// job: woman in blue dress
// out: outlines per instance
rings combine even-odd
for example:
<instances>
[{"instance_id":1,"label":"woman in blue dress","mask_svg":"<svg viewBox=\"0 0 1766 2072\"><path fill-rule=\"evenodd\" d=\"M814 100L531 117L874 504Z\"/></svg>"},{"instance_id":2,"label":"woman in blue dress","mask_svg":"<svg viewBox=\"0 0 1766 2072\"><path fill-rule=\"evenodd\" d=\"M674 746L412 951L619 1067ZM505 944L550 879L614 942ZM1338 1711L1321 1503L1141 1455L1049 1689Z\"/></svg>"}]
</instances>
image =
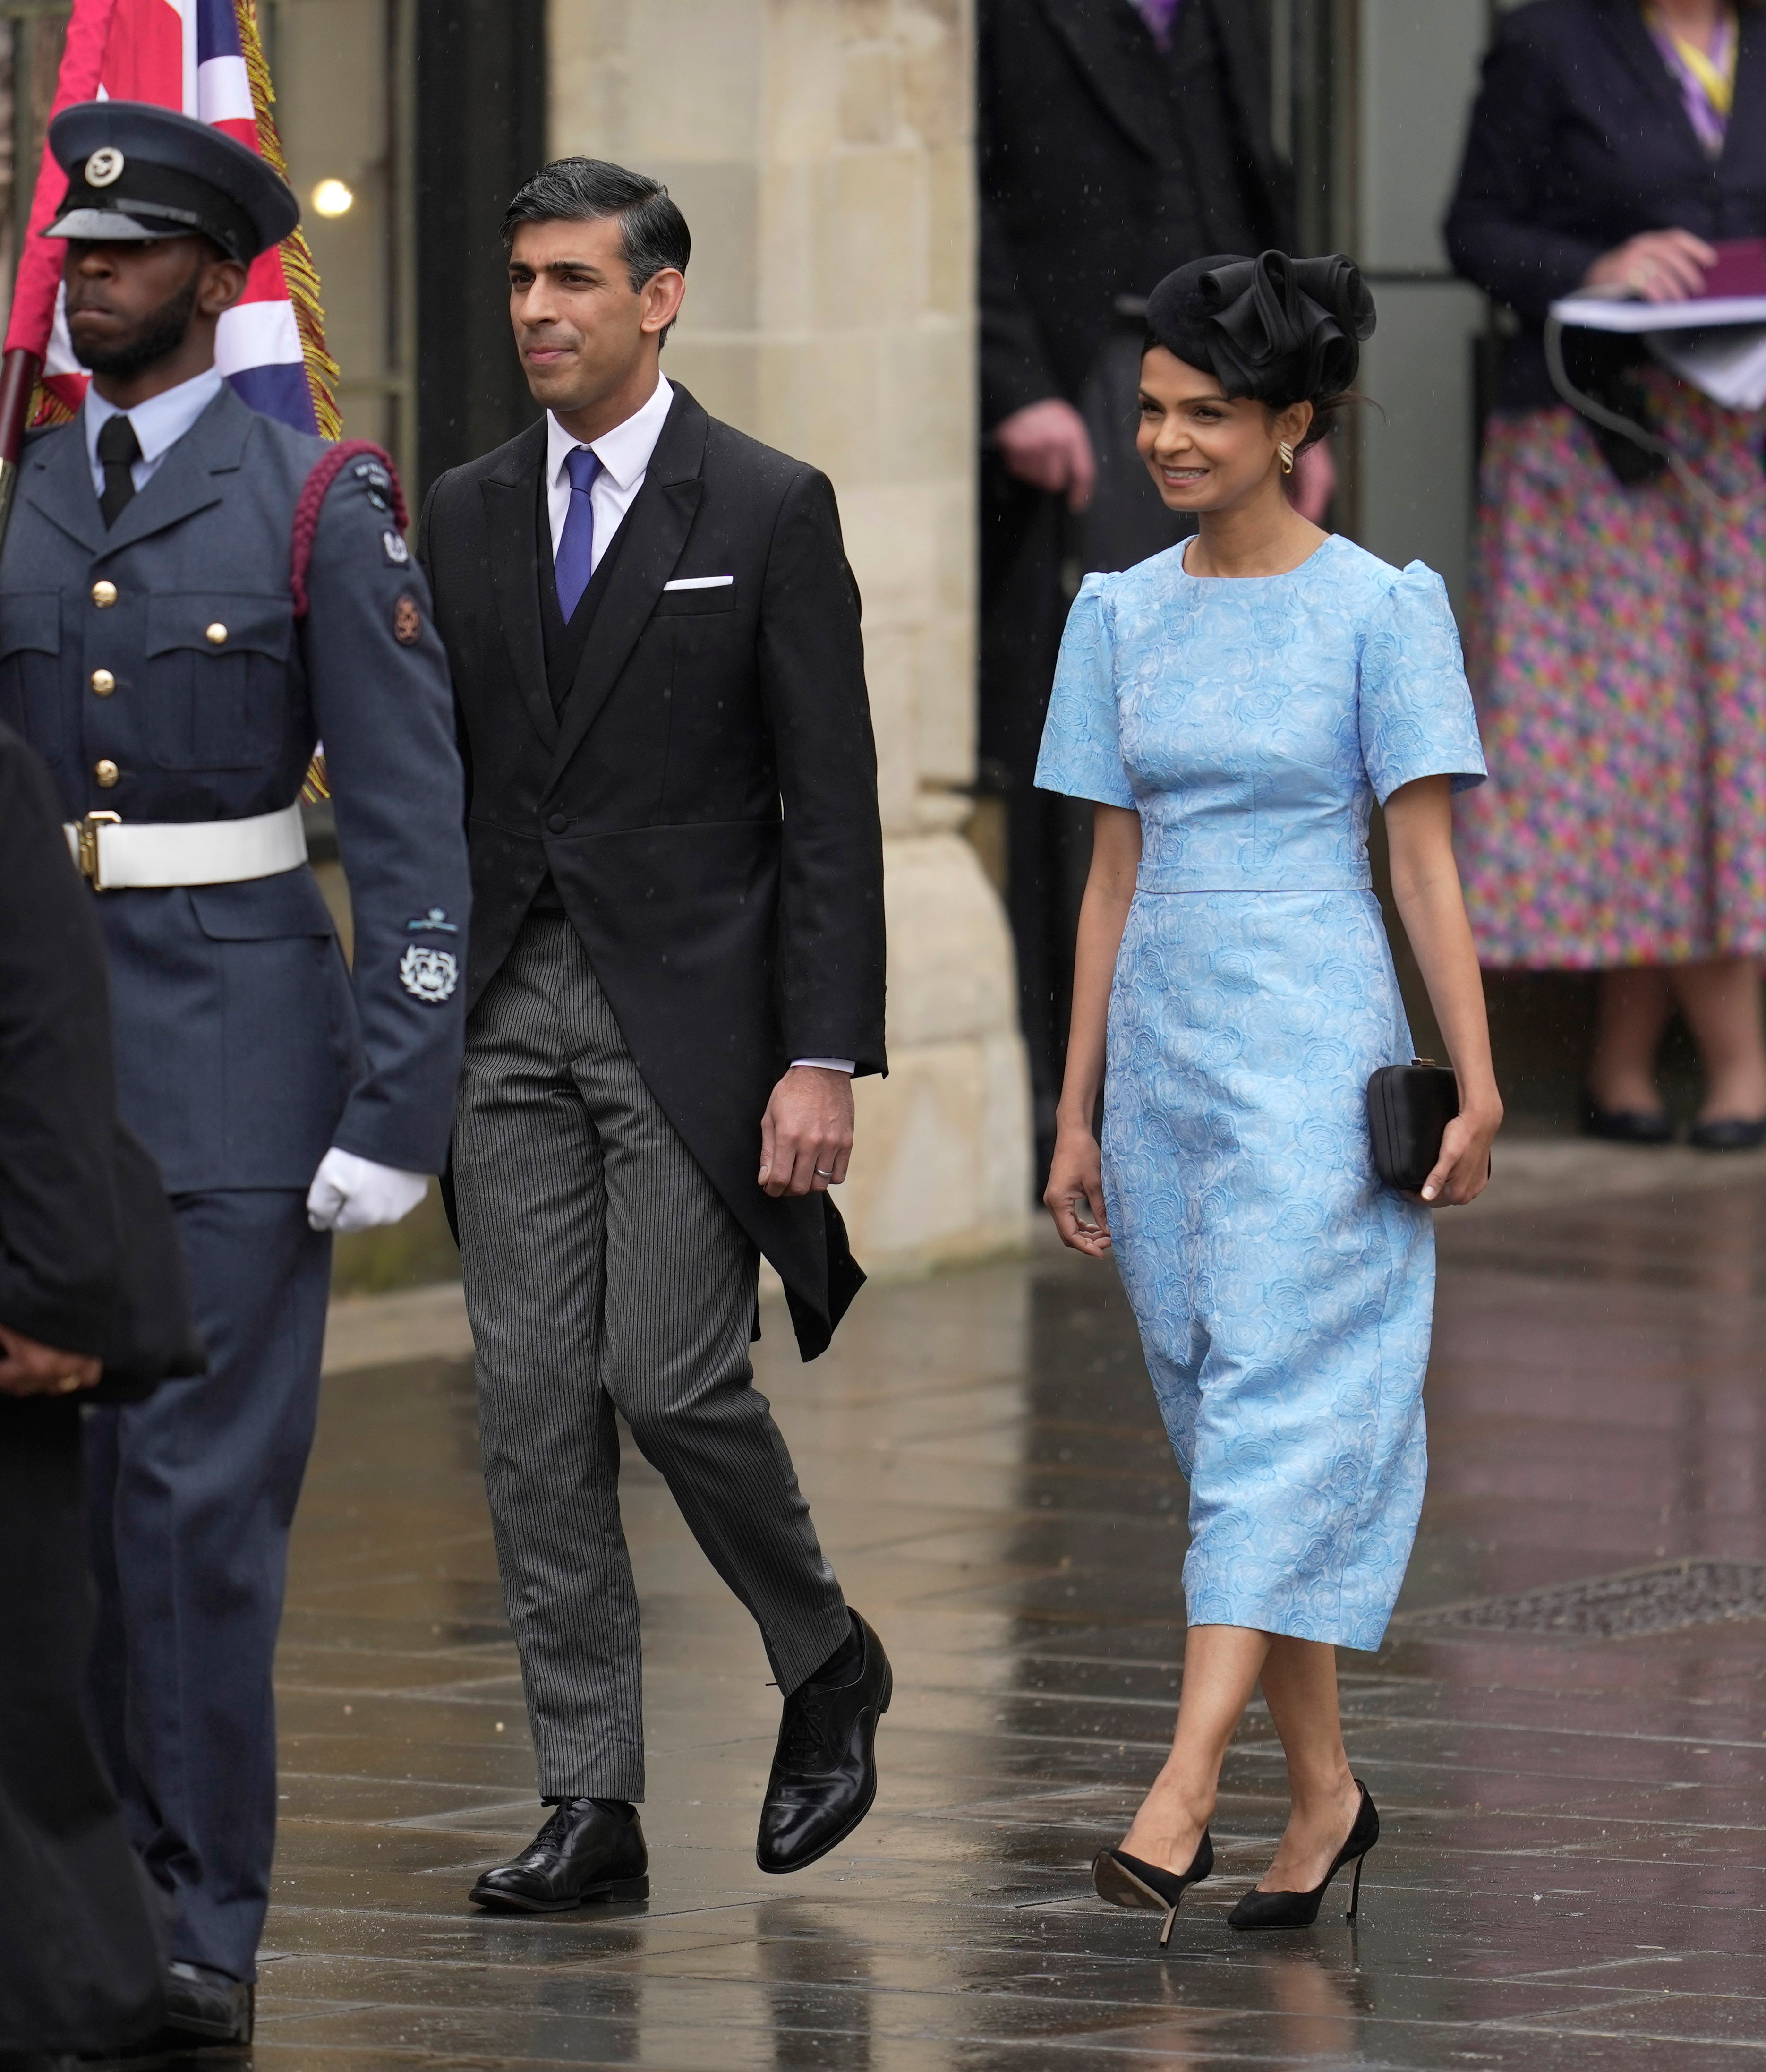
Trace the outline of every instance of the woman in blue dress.
<instances>
[{"instance_id":1,"label":"woman in blue dress","mask_svg":"<svg viewBox=\"0 0 1766 2072\"><path fill-rule=\"evenodd\" d=\"M1069 619L1041 754L1039 786L1095 801L1095 849L1078 929L1072 1030L1046 1202L1068 1246L1118 1258L1165 1424L1190 1489L1186 1660L1173 1749L1119 1847L1099 1853L1094 1877L1107 1900L1164 1910L1164 1942L1183 1890L1211 1869L1209 1823L1226 1746L1259 1682L1287 1758L1292 1811L1270 1869L1229 1917L1239 1927L1309 1924L1333 1875L1373 1846L1378 1817L1349 1768L1340 1733L1334 1649L1378 1647L1405 1573L1426 1472L1422 1388L1431 1333L1435 1256L1429 1207L1468 1202L1483 1190L1501 1108L1491 1067L1481 984L1452 853L1451 791L1480 782L1485 769L1444 584L1419 562L1400 572L1298 516L1283 493L1283 474L1346 398L1374 316L1370 297L1350 262L1265 255L1204 260L1165 278L1149 299L1138 446L1167 505L1198 515L1198 536L1120 574L1087 576ZM1374 798L1384 809L1395 898L1457 1075L1462 1107L1420 1196L1403 1196L1378 1178L1365 1113L1369 1074L1411 1058L1411 1038L1368 867L1367 821ZM1092 1129L1100 1085L1105 1099L1102 1152Z\"/></svg>"}]
</instances>

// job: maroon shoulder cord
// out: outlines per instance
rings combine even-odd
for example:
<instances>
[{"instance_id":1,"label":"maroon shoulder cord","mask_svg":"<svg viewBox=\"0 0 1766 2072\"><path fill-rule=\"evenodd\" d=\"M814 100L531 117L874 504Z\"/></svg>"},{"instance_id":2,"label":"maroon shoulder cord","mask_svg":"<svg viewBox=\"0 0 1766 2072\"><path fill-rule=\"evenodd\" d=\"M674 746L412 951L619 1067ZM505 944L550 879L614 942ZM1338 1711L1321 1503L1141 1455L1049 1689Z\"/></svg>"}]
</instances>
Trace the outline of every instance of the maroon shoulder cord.
<instances>
[{"instance_id":1,"label":"maroon shoulder cord","mask_svg":"<svg viewBox=\"0 0 1766 2072\"><path fill-rule=\"evenodd\" d=\"M409 513L396 471L391 457L377 444L366 440L346 440L332 446L314 466L302 487L294 515L290 586L295 619L305 618L310 606L306 581L311 558L321 508L326 495L339 474L351 460L370 457L384 467L389 479L393 518L401 533L409 523Z\"/></svg>"}]
</instances>

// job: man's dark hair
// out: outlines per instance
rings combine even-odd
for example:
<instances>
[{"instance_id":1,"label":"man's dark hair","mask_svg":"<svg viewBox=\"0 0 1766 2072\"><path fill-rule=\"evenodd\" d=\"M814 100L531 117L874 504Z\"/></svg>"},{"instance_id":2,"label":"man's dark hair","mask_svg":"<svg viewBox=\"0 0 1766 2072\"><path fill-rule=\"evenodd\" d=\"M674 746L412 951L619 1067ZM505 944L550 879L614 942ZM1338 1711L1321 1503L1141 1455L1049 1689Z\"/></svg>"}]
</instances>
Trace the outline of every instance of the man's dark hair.
<instances>
[{"instance_id":1,"label":"man's dark hair","mask_svg":"<svg viewBox=\"0 0 1766 2072\"><path fill-rule=\"evenodd\" d=\"M673 268L684 272L690 257L691 240L687 222L663 183L608 162L578 157L553 160L528 179L510 202L502 222L501 236L507 250L520 224L563 220L598 220L617 216L620 222L622 247L631 290L637 293L661 269Z\"/></svg>"}]
</instances>

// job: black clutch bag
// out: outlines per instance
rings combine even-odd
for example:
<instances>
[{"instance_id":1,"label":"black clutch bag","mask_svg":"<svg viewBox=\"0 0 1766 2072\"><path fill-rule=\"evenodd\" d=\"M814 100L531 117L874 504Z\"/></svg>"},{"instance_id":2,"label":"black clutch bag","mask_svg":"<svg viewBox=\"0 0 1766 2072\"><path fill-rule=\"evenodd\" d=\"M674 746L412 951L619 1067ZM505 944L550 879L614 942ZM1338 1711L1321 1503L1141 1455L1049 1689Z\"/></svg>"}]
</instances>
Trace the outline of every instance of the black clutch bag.
<instances>
[{"instance_id":1,"label":"black clutch bag","mask_svg":"<svg viewBox=\"0 0 1766 2072\"><path fill-rule=\"evenodd\" d=\"M1418 1057L1408 1067L1390 1066L1375 1070L1366 1083L1366 1106L1374 1161L1382 1178L1394 1187L1414 1193L1419 1190L1438 1161L1446 1126L1460 1112L1456 1076L1452 1069Z\"/></svg>"}]
</instances>

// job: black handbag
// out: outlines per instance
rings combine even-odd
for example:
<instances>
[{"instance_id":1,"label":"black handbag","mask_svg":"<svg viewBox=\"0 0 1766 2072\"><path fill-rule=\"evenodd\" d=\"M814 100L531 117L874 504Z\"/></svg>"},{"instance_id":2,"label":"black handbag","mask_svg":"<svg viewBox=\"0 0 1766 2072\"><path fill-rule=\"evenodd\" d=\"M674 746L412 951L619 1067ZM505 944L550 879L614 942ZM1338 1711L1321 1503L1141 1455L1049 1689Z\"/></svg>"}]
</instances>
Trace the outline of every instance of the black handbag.
<instances>
[{"instance_id":1,"label":"black handbag","mask_svg":"<svg viewBox=\"0 0 1766 2072\"><path fill-rule=\"evenodd\" d=\"M1412 1193L1419 1190L1439 1159L1446 1125L1460 1112L1456 1075L1451 1067L1415 1057L1409 1066L1389 1066L1375 1070L1366 1083L1366 1107L1374 1161L1382 1178L1393 1186Z\"/></svg>"}]
</instances>

